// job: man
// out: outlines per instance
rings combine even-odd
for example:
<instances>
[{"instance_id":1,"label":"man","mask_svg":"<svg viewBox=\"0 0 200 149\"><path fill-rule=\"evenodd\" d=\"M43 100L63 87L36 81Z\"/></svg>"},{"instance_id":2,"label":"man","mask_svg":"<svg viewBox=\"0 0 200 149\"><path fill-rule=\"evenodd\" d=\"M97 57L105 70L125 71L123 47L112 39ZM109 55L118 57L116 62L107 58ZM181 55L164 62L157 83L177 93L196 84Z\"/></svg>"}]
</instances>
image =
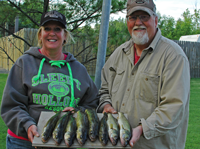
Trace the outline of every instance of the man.
<instances>
[{"instance_id":1,"label":"man","mask_svg":"<svg viewBox=\"0 0 200 149\"><path fill-rule=\"evenodd\" d=\"M119 111L126 113L132 128L132 137L129 143L134 149L145 149L149 148L156 149L184 149L186 138L188 124L189 108L190 84L190 72L188 59L181 48L174 42L162 36L159 28L157 27L158 23L158 18L156 12L156 6L152 0L128 0L127 5L127 26L132 39L118 47L106 62L102 70L102 84L99 92L100 98L100 103L97 109L98 112L105 112L116 113Z\"/></svg>"}]
</instances>

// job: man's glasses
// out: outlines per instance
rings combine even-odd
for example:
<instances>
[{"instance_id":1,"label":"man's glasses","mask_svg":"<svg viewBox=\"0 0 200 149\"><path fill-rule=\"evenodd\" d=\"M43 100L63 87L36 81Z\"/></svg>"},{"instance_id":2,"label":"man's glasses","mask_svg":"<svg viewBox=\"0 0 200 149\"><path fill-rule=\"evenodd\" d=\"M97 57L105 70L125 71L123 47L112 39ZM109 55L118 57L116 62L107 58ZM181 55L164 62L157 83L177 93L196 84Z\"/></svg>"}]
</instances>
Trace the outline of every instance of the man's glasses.
<instances>
[{"instance_id":1,"label":"man's glasses","mask_svg":"<svg viewBox=\"0 0 200 149\"><path fill-rule=\"evenodd\" d=\"M148 15L131 15L133 16L128 16L127 18L129 22L135 22L137 19L138 18L143 22L147 22L150 18L150 16Z\"/></svg>"}]
</instances>

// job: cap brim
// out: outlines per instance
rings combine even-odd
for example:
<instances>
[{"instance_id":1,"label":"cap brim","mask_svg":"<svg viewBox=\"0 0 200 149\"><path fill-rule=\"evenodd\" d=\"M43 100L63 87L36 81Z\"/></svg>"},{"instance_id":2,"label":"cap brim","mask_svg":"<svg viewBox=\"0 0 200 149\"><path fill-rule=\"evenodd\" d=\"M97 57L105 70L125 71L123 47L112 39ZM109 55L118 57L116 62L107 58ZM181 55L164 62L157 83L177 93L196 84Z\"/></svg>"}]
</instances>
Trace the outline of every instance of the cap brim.
<instances>
[{"instance_id":1,"label":"cap brim","mask_svg":"<svg viewBox=\"0 0 200 149\"><path fill-rule=\"evenodd\" d=\"M141 11L145 11L146 12L151 16L155 13L150 9L145 7L137 6L133 8L132 8L127 11L127 16L131 15L133 12L141 10Z\"/></svg>"},{"instance_id":2,"label":"cap brim","mask_svg":"<svg viewBox=\"0 0 200 149\"><path fill-rule=\"evenodd\" d=\"M39 25L42 26L46 23L50 21L56 21L61 23L64 28L66 28L66 26L60 21L56 19L48 19L50 20L46 20L41 24Z\"/></svg>"}]
</instances>

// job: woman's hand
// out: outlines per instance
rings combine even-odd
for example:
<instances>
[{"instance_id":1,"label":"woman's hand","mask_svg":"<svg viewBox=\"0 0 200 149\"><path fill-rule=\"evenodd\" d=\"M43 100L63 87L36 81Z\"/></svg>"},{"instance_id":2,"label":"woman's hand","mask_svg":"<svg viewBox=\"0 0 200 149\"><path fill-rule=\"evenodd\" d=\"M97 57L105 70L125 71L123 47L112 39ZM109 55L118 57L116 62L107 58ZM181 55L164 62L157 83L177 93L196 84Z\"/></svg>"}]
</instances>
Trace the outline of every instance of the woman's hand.
<instances>
[{"instance_id":1,"label":"woman's hand","mask_svg":"<svg viewBox=\"0 0 200 149\"><path fill-rule=\"evenodd\" d=\"M72 113L73 113L75 109L72 107L66 107L63 111L63 112L72 111Z\"/></svg>"},{"instance_id":2,"label":"woman's hand","mask_svg":"<svg viewBox=\"0 0 200 149\"><path fill-rule=\"evenodd\" d=\"M34 136L39 137L40 136L38 132L37 131L37 126L35 125L31 125L28 129L28 137L29 141L33 142Z\"/></svg>"},{"instance_id":3,"label":"woman's hand","mask_svg":"<svg viewBox=\"0 0 200 149\"><path fill-rule=\"evenodd\" d=\"M104 112L108 113L117 114L117 112L110 104L106 104L104 107L103 114Z\"/></svg>"}]
</instances>

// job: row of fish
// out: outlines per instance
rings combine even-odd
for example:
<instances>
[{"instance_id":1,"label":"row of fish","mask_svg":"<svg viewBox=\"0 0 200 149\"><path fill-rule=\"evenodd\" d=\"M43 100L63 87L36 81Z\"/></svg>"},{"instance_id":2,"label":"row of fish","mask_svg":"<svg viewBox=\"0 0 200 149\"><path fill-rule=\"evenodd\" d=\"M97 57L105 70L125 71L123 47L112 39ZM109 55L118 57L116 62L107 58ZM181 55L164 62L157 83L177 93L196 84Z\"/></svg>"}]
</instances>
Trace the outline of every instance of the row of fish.
<instances>
[{"instance_id":1,"label":"row of fish","mask_svg":"<svg viewBox=\"0 0 200 149\"><path fill-rule=\"evenodd\" d=\"M111 113L104 113L103 116L100 121L96 112L94 109L85 109L81 108L75 113L77 114L76 118L73 117L73 113L70 112L70 111L65 114L60 118L61 111L57 113L49 119L43 129L43 131L41 137L42 143L46 143L52 136L57 146L58 145L64 140L67 147L70 147L73 143L74 139L76 138L80 146L84 145L87 140L87 136L91 142L95 142L98 138L99 140L103 146L106 146L109 140L110 140L113 146L115 146L120 138L121 146L126 147L129 142L131 138L131 127L127 119L122 112L118 112L118 116L117 120Z\"/></svg>"}]
</instances>

